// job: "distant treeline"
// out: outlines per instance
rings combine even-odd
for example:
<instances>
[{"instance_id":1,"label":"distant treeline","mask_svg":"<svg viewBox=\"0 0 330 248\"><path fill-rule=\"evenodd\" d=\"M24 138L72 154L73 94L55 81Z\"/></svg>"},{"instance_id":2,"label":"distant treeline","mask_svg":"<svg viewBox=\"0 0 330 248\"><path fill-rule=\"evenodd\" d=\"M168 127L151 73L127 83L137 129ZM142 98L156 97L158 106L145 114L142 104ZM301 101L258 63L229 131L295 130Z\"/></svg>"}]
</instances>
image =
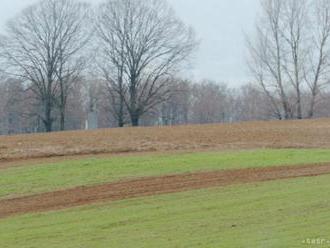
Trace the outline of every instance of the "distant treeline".
<instances>
[{"instance_id":1,"label":"distant treeline","mask_svg":"<svg viewBox=\"0 0 330 248\"><path fill-rule=\"evenodd\" d=\"M41 0L25 9L8 23L6 31L0 38L0 68L1 72L0 93L0 134L43 132L63 130L134 126L193 124L277 119L281 120L325 117L329 117L330 49L330 0L261 0L261 10L254 33L247 37L248 58L247 63L253 78L249 84L236 88L206 79L199 82L178 76L199 45L193 29L181 21L166 0L107 0L96 8L77 0Z\"/></svg>"}]
</instances>

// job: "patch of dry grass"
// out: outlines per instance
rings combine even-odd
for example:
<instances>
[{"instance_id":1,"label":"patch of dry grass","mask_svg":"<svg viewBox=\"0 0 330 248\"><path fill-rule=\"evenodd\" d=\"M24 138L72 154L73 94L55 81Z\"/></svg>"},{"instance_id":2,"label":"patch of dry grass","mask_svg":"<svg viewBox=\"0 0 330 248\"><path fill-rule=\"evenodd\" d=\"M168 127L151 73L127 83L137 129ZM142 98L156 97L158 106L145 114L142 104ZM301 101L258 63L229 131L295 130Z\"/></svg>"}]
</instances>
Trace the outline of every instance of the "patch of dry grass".
<instances>
[{"instance_id":1,"label":"patch of dry grass","mask_svg":"<svg viewBox=\"0 0 330 248\"><path fill-rule=\"evenodd\" d=\"M201 125L197 125L169 127L136 128L114 129L106 129L91 131L79 131L44 134L9 136L0 137L0 160L4 161L33 158L41 158L61 156L111 153L115 154L122 153L155 152L190 150L213 150L236 149L275 148L330 148L330 119L318 119L320 120L258 122L250 122L235 124Z\"/></svg>"}]
</instances>

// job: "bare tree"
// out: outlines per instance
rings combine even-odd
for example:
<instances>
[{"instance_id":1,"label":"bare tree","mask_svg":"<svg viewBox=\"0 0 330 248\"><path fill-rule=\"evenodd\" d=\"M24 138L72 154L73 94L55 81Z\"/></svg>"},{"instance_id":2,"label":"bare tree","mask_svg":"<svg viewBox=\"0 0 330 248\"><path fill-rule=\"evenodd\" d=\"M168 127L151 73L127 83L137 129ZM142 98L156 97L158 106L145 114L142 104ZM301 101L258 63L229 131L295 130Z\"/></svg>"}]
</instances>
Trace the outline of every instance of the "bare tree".
<instances>
[{"instance_id":1,"label":"bare tree","mask_svg":"<svg viewBox=\"0 0 330 248\"><path fill-rule=\"evenodd\" d=\"M86 57L86 52L82 50L86 45L91 35L88 23L90 19L89 14L89 9L88 5L70 0L61 0L58 7L62 8L61 12L61 16L59 16L59 24L61 27L58 49L58 64L56 72L59 87L59 96L57 102L59 107L60 117L60 130L65 130L65 115L68 96L75 84L80 81L80 75L86 65L87 60Z\"/></svg>"},{"instance_id":2,"label":"bare tree","mask_svg":"<svg viewBox=\"0 0 330 248\"><path fill-rule=\"evenodd\" d=\"M167 101L163 102L159 107L159 124L164 125L178 125L187 124L189 120L189 112L191 107L192 89L193 83L187 80L177 79L169 86L170 96Z\"/></svg>"},{"instance_id":3,"label":"bare tree","mask_svg":"<svg viewBox=\"0 0 330 248\"><path fill-rule=\"evenodd\" d=\"M329 83L330 67L330 63L329 59L330 53L330 49L329 45L330 39L330 0L315 0L313 7L313 15L311 21L314 25L315 28L310 32L312 33L311 44L312 48L309 51L307 59L308 66L304 74L309 88L311 92L309 107L308 112L308 117L310 118L314 117L316 104L320 99L320 94Z\"/></svg>"},{"instance_id":4,"label":"bare tree","mask_svg":"<svg viewBox=\"0 0 330 248\"><path fill-rule=\"evenodd\" d=\"M52 131L53 123L55 119L54 113L54 109L59 103L61 115L61 129L64 129L64 115L66 100L72 79L76 77L77 73L80 69L80 63L76 55L86 42L87 5L73 0L42 0L36 4L32 5L24 10L20 15L10 21L7 26L7 33L1 44L1 54L8 66L7 72L20 78L31 84L31 88L39 100L42 107L42 112L40 116L47 132Z\"/></svg>"},{"instance_id":5,"label":"bare tree","mask_svg":"<svg viewBox=\"0 0 330 248\"><path fill-rule=\"evenodd\" d=\"M2 134L12 134L19 133L23 132L24 128L23 111L24 111L25 103L23 100L24 96L24 88L23 83L19 81L14 79L7 79L0 83L0 117L0 127L1 125L0 132Z\"/></svg>"},{"instance_id":6,"label":"bare tree","mask_svg":"<svg viewBox=\"0 0 330 248\"><path fill-rule=\"evenodd\" d=\"M203 81L200 83L195 83L192 88L192 96L191 119L192 123L204 124L209 123L225 122L227 118L227 109L226 103L229 91L228 90L226 84L221 84L211 81Z\"/></svg>"},{"instance_id":7,"label":"bare tree","mask_svg":"<svg viewBox=\"0 0 330 248\"><path fill-rule=\"evenodd\" d=\"M296 94L296 119L303 119L302 106L302 88L304 83L303 78L306 55L309 48L308 39L308 24L307 7L308 1L294 0L286 0L283 6L284 6L281 17L282 26L280 30L285 42L282 45L282 50L285 56L282 67L285 74L288 80L292 85Z\"/></svg>"},{"instance_id":8,"label":"bare tree","mask_svg":"<svg viewBox=\"0 0 330 248\"><path fill-rule=\"evenodd\" d=\"M272 105L268 104L269 99L264 93L263 89L257 85L251 84L247 84L240 87L234 96L234 100L232 104L234 109L234 121L239 121L262 120L267 120L279 118L277 114L274 115L274 110Z\"/></svg>"},{"instance_id":9,"label":"bare tree","mask_svg":"<svg viewBox=\"0 0 330 248\"><path fill-rule=\"evenodd\" d=\"M140 117L158 104L166 100L168 94L166 86L171 82L171 77L180 64L187 59L196 46L196 43L193 31L179 20L172 9L165 0L109 0L99 8L99 15L96 27L101 46L101 52L105 58L102 62L104 75L110 86L109 89L119 95L119 114L122 109L124 102L133 126L138 126Z\"/></svg>"},{"instance_id":10,"label":"bare tree","mask_svg":"<svg viewBox=\"0 0 330 248\"><path fill-rule=\"evenodd\" d=\"M257 81L262 87L265 93L269 98L275 113L279 119L289 119L291 116L289 103L285 85L282 67L284 59L283 48L283 40L281 34L281 17L284 7L284 0L267 0L262 2L262 11L263 15L256 27L256 39L248 41L250 56L249 66ZM280 105L278 105L277 99L280 99Z\"/></svg>"},{"instance_id":11,"label":"bare tree","mask_svg":"<svg viewBox=\"0 0 330 248\"><path fill-rule=\"evenodd\" d=\"M249 43L250 59L249 64L251 71L269 99L274 111L279 119L313 117L315 108L315 105L322 88L328 83L329 71L329 64L328 60L329 52L329 43L330 25L329 12L330 0L319 0L315 1L305 0L266 0L262 2L262 16L257 25L256 32L256 39L250 39ZM306 103L308 98L303 95L310 95L309 99L310 103Z\"/></svg>"},{"instance_id":12,"label":"bare tree","mask_svg":"<svg viewBox=\"0 0 330 248\"><path fill-rule=\"evenodd\" d=\"M125 55L125 37L123 24L117 22L120 18L124 19L126 14L123 9L116 9L121 6L116 6L116 2L111 1L101 5L100 8L99 15L96 21L97 33L97 37L100 45L97 64L105 81L106 91L108 94L111 113L116 118L119 127L123 127L125 124L125 111L126 113L125 101L126 89L124 86Z\"/></svg>"}]
</instances>

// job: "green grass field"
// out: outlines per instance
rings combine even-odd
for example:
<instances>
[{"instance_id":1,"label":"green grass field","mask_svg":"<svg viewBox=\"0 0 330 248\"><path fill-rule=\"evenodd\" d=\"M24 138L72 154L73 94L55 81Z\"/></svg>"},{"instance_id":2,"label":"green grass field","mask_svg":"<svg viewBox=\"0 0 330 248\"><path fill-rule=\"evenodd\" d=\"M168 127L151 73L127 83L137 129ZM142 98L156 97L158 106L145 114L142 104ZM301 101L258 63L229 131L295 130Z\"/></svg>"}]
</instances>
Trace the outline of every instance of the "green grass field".
<instances>
[{"instance_id":1,"label":"green grass field","mask_svg":"<svg viewBox=\"0 0 330 248\"><path fill-rule=\"evenodd\" d=\"M77 160L62 162L54 164L46 164L14 168L1 170L0 185L0 198L5 198L50 191L78 186L100 184L135 177L153 176L202 171L207 171L256 167L262 167L282 165L295 165L330 161L330 150L295 150L264 150L233 152L219 152L197 153L179 154L173 155L118 157L107 159L95 159Z\"/></svg>"},{"instance_id":2,"label":"green grass field","mask_svg":"<svg viewBox=\"0 0 330 248\"><path fill-rule=\"evenodd\" d=\"M196 247L207 248L230 247L319 247L303 244L303 240L324 238L322 247L330 247L330 180L330 175L316 177L292 179L191 191L180 193L134 199L82 207L52 212L26 215L0 219L0 248L111 248ZM107 159L92 159L71 161L6 169L0 171L0 198L4 198L62 189L82 185L90 185L116 181L125 178L193 172L268 166L295 165L330 161L330 150L291 150L263 150L232 152L215 152L152 156L115 157Z\"/></svg>"},{"instance_id":3,"label":"green grass field","mask_svg":"<svg viewBox=\"0 0 330 248\"><path fill-rule=\"evenodd\" d=\"M11 248L15 247L26 248L38 247L57 248L105 248L114 247L118 248L189 247L225 248L236 247L275 247L311 247L301 244L303 240L315 238L330 239L330 226L328 222L330 218L330 175L312 178L306 178L223 188L204 190L160 196L129 200L119 202L73 209L64 211L23 216L0 220L0 239L2 248Z\"/></svg>"}]
</instances>

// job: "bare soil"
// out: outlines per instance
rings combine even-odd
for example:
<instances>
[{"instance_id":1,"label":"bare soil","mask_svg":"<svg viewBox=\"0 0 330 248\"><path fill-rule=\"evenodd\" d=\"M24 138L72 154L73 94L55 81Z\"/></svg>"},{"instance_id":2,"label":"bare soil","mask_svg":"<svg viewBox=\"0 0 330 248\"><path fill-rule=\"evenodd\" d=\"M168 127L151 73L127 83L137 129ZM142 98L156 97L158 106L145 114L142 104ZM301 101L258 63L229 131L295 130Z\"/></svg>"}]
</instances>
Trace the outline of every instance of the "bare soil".
<instances>
[{"instance_id":1,"label":"bare soil","mask_svg":"<svg viewBox=\"0 0 330 248\"><path fill-rule=\"evenodd\" d=\"M296 166L290 166L252 169L229 170L214 172L208 172L157 177L151 177L119 182L87 187L80 187L59 191L5 200L0 200L0 218L28 213L40 212L63 209L95 203L121 200L139 197L186 191L205 188L260 182L273 180L286 179L301 177L309 177L330 174L330 163L326 164L319 164Z\"/></svg>"},{"instance_id":2,"label":"bare soil","mask_svg":"<svg viewBox=\"0 0 330 248\"><path fill-rule=\"evenodd\" d=\"M145 152L185 151L204 150L244 149L265 148L330 148L330 119L321 119L317 120L291 121L251 122L235 124L200 125L168 127L136 128L112 129L107 129L91 131L79 131L44 134L9 136L4 136L0 137L0 161L7 163L21 161L25 163L27 159L42 159L52 157L104 154L127 154Z\"/></svg>"}]
</instances>

